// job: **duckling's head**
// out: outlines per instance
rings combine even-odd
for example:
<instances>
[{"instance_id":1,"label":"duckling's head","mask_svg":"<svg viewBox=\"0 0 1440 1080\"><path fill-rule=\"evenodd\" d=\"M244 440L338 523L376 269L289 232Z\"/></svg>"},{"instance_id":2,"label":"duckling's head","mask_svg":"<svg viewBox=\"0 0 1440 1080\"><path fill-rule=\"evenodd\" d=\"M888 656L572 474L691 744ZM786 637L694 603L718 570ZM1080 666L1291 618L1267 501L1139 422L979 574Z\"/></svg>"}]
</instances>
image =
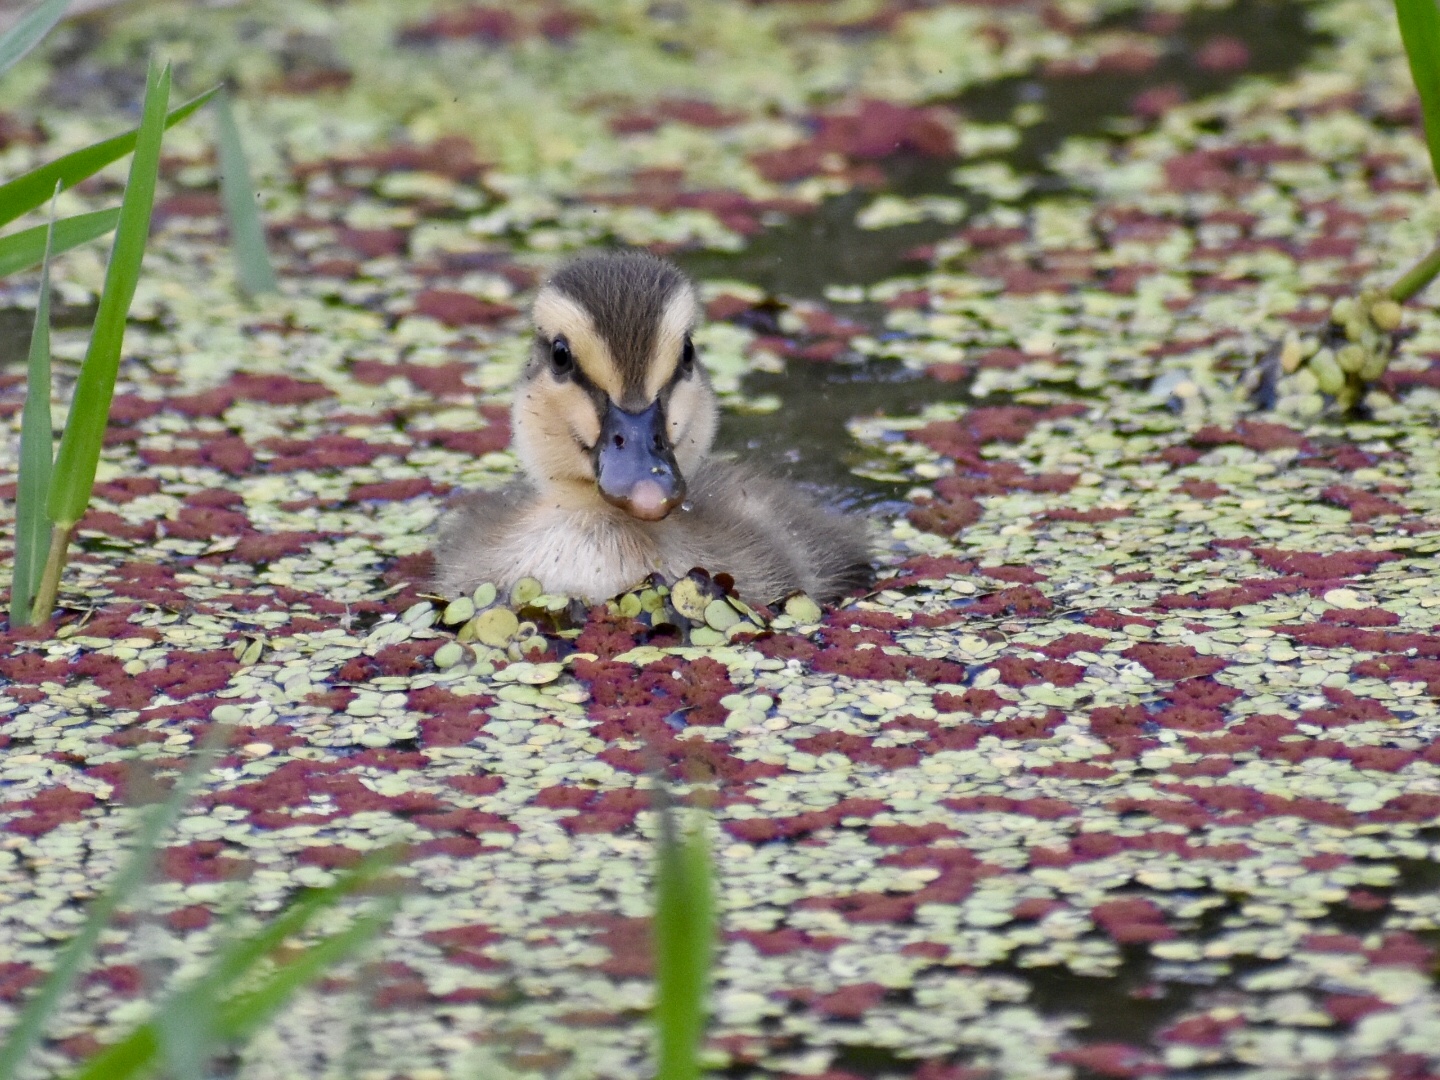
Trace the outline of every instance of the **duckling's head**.
<instances>
[{"instance_id":1,"label":"duckling's head","mask_svg":"<svg viewBox=\"0 0 1440 1080\"><path fill-rule=\"evenodd\" d=\"M512 416L515 446L525 471L544 494L580 508L601 499L643 521L661 520L685 499L685 478L704 458L714 437L717 415L714 394L691 341L700 309L693 283L670 263L642 252L621 252L591 255L565 265L541 288L533 307L536 340L518 389Z\"/></svg>"}]
</instances>

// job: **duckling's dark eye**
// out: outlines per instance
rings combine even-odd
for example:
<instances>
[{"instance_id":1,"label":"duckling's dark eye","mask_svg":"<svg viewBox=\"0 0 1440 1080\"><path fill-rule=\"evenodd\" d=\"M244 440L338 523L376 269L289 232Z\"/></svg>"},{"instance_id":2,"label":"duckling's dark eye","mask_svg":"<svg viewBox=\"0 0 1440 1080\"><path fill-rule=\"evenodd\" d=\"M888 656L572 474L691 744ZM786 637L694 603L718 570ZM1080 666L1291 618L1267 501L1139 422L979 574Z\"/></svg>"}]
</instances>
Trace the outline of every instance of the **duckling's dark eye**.
<instances>
[{"instance_id":1,"label":"duckling's dark eye","mask_svg":"<svg viewBox=\"0 0 1440 1080\"><path fill-rule=\"evenodd\" d=\"M553 373L558 377L567 376L573 372L575 365L573 353L565 337L561 335L553 340L551 348L551 361Z\"/></svg>"},{"instance_id":2,"label":"duckling's dark eye","mask_svg":"<svg viewBox=\"0 0 1440 1080\"><path fill-rule=\"evenodd\" d=\"M696 350L689 336L685 338L678 370L681 377L689 377L695 367Z\"/></svg>"}]
</instances>

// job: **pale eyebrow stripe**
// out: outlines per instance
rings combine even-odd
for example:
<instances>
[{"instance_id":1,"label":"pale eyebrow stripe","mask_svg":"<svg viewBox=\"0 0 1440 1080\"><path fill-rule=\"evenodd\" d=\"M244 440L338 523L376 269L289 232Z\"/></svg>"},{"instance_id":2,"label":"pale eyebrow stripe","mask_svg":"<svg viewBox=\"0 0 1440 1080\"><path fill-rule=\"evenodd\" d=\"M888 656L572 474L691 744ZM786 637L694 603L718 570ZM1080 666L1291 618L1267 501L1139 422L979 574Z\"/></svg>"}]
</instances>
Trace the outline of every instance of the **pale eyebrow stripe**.
<instances>
[{"instance_id":1,"label":"pale eyebrow stripe","mask_svg":"<svg viewBox=\"0 0 1440 1080\"><path fill-rule=\"evenodd\" d=\"M614 400L619 400L622 390L622 381L618 367L608 344L598 333L588 312L573 299L556 289L547 287L537 295L533 309L533 320L537 329L544 335L551 338L563 334L568 340L577 363L588 378Z\"/></svg>"},{"instance_id":2,"label":"pale eyebrow stripe","mask_svg":"<svg viewBox=\"0 0 1440 1080\"><path fill-rule=\"evenodd\" d=\"M682 288L667 300L659 322L645 389L650 400L654 400L673 376L682 354L685 338L694 328L698 315L698 307L694 293L690 288Z\"/></svg>"}]
</instances>

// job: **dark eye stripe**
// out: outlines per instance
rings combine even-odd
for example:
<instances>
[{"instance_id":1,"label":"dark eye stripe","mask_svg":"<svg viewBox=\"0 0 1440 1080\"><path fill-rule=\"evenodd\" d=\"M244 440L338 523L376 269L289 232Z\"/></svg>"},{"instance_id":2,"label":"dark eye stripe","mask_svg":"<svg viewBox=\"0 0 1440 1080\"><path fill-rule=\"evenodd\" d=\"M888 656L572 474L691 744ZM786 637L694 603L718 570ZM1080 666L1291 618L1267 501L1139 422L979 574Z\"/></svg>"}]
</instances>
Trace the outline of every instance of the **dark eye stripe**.
<instances>
[{"instance_id":1,"label":"dark eye stripe","mask_svg":"<svg viewBox=\"0 0 1440 1080\"><path fill-rule=\"evenodd\" d=\"M695 348L689 334L685 338L680 360L676 364L668 385L672 387L690 376L695 371L698 359Z\"/></svg>"}]
</instances>

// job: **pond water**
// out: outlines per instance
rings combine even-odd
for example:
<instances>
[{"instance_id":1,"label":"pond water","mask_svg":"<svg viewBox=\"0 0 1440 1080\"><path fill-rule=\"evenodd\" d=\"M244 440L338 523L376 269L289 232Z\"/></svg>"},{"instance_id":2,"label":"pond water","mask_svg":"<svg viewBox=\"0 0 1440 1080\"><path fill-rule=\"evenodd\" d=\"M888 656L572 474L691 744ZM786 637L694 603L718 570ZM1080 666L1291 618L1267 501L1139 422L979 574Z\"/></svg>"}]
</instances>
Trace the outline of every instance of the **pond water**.
<instances>
[{"instance_id":1,"label":"pond water","mask_svg":"<svg viewBox=\"0 0 1440 1080\"><path fill-rule=\"evenodd\" d=\"M999 161L1035 183L1018 207L1077 192L1047 167L1047 159L1070 136L1120 135L1140 128L1132 107L1138 95L1157 86L1177 88L1185 100L1217 92L1239 77L1287 74L1301 68L1323 37L1307 24L1305 3L1255 0L1178 17L1167 37L1168 54L1157 70L1140 75L1112 71L1047 78L1015 77L988 83L949 102L966 118L982 123L1004 123L1026 102L1043 106L1043 119L1020 128L1017 146L983 159ZM857 477L850 466L873 456L857 447L844 425L854 417L877 413L904 416L936 401L971 402L965 383L938 383L894 362L857 359L849 363L791 362L782 374L752 373L745 382L748 395L773 395L784 404L775 412L726 415L718 443L725 451L755 455L844 504L894 511L901 490L894 484ZM985 195L969 195L967 217L959 222L924 222L876 230L861 228L856 219L873 194L854 192L826 199L813 213L797 215L751 238L740 252L680 252L676 261L698 279L739 280L760 287L772 296L821 300L833 286L865 286L915 273L915 250L955 234L990 205ZM960 159L900 154L883 160L884 191L910 197L956 193L951 175ZM1250 58L1240 74L1206 70L1192 61L1200 47L1221 35L1244 43ZM868 303L841 303L832 308L883 335L885 307ZM1143 25L1143 17L1129 12L1110 21L1116 29ZM988 403L1002 403L1007 396L997 393Z\"/></svg>"},{"instance_id":2,"label":"pond water","mask_svg":"<svg viewBox=\"0 0 1440 1080\"><path fill-rule=\"evenodd\" d=\"M1188 15L1169 36L1172 58L1156 75L1099 74L1001 80L952 101L965 117L988 123L1005 122L1024 102L1042 104L1045 119L1021 129L1019 145L995 157L1035 183L1023 206L1074 192L1047 168L1047 158L1070 136L1116 134L1137 127L1131 108L1137 95L1159 83L1179 86L1188 100L1221 90L1237 76L1202 70L1188 61L1203 43L1220 33L1243 41L1251 55L1243 75L1285 75L1301 67L1324 38L1307 26L1305 4L1260 0ZM876 413L902 417L938 401L973 403L964 383L937 383L894 362L812 363L792 360L783 374L754 373L746 378L747 393L777 396L784 404L774 413L726 415L721 425L720 448L774 463L839 503L885 514L904 509L902 485L858 478L850 467L870 457L845 431L850 418ZM855 219L872 196L859 192L826 199L815 212L766 229L737 253L702 252L678 255L677 262L698 279L744 280L777 297L822 299L832 286L870 285L914 272L914 249L954 234L964 224L927 222L878 230L860 228ZM1076 975L1063 969L1006 969L1030 987L1029 1000L1044 1012L1081 1018L1088 1036L1101 1041L1144 1043L1189 1005L1195 993L1181 984L1156 982L1153 964L1138 947L1115 974L1100 979ZM951 174L959 160L899 155L884 162L885 190L910 197L954 193ZM909 1071L914 1065L881 1048L847 1047L834 1067L868 1078ZM863 303L832 306L883 334L884 307ZM1217 928L1227 907L1210 910L1206 920ZM971 200L970 218L987 206L983 197ZM1140 20L1132 15L1114 20L1117 26L1135 25ZM1434 878L1440 869L1426 862L1423 877ZM997 393L986 404L1004 403L1008 396Z\"/></svg>"}]
</instances>

